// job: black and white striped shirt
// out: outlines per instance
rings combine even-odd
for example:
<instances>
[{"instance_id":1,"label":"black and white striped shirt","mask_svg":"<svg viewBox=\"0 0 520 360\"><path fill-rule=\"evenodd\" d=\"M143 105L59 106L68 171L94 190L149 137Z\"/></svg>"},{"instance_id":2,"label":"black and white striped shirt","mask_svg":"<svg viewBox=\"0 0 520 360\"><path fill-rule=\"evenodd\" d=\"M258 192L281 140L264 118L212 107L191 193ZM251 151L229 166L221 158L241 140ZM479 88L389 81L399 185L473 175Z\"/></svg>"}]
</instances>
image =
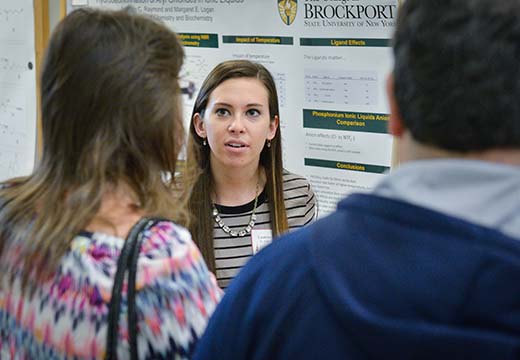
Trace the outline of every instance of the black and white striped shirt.
<instances>
[{"instance_id":1,"label":"black and white striped shirt","mask_svg":"<svg viewBox=\"0 0 520 360\"><path fill-rule=\"evenodd\" d=\"M214 244L216 267L216 277L221 288L226 288L239 271L253 255L252 242L250 234L240 237L232 237L226 233L215 223L214 228ZM284 170L283 177L284 198L289 228L294 229L304 226L316 218L317 214L317 200L307 180L303 177ZM223 222L233 230L241 230L247 226L254 206L254 200L246 204L239 206L224 206L216 205L218 211ZM256 213L257 218L253 230L264 229L271 229L270 218L267 195L265 189L258 197Z\"/></svg>"}]
</instances>

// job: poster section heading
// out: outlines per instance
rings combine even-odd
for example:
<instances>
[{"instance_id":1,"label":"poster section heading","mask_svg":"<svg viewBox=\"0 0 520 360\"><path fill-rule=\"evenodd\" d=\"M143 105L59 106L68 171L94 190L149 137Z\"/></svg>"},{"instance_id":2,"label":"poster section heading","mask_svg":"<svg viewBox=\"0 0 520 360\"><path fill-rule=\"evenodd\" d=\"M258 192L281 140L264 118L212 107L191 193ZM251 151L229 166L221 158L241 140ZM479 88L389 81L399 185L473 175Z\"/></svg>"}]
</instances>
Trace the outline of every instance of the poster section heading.
<instances>
[{"instance_id":1,"label":"poster section heading","mask_svg":"<svg viewBox=\"0 0 520 360\"><path fill-rule=\"evenodd\" d=\"M333 111L319 110L303 109L303 127L306 128L340 130L353 131L357 131L387 134L387 126L389 115L387 114L370 113L348 112Z\"/></svg>"},{"instance_id":2,"label":"poster section heading","mask_svg":"<svg viewBox=\"0 0 520 360\"><path fill-rule=\"evenodd\" d=\"M300 38L300 46L321 46L344 47L390 47L390 39L371 39L349 38Z\"/></svg>"},{"instance_id":3,"label":"poster section heading","mask_svg":"<svg viewBox=\"0 0 520 360\"><path fill-rule=\"evenodd\" d=\"M217 34L199 33L178 33L178 34L184 47L208 48L219 48L218 36Z\"/></svg>"},{"instance_id":4,"label":"poster section heading","mask_svg":"<svg viewBox=\"0 0 520 360\"><path fill-rule=\"evenodd\" d=\"M293 45L294 42L293 37L271 36L242 35L223 35L223 44L252 44L259 45L257 44L278 45Z\"/></svg>"},{"instance_id":5,"label":"poster section heading","mask_svg":"<svg viewBox=\"0 0 520 360\"><path fill-rule=\"evenodd\" d=\"M382 174L386 173L391 167L377 165L356 163L337 161L325 160L321 159L305 158L304 162L306 166L310 166L328 168L343 170L365 172L369 173Z\"/></svg>"}]
</instances>

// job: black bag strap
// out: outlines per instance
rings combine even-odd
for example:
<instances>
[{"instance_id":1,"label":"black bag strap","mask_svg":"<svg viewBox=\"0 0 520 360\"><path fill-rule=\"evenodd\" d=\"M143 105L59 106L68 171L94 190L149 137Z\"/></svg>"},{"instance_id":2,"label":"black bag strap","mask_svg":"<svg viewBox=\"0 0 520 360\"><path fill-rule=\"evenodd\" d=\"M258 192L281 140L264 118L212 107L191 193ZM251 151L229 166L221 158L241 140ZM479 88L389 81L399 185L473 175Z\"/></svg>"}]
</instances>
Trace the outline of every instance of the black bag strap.
<instances>
[{"instance_id":1,"label":"black bag strap","mask_svg":"<svg viewBox=\"0 0 520 360\"><path fill-rule=\"evenodd\" d=\"M130 353L131 360L137 360L138 356L137 333L137 314L135 300L136 289L135 287L137 267L137 263L142 242L144 238L143 232L161 221L170 221L162 218L153 218L143 217L131 229L126 239L118 259L111 300L109 306L107 335L106 352L106 360L112 360L117 359L117 347L119 327L119 318L121 307L121 303L123 284L126 272L128 271L128 286L127 293L128 315L128 326Z\"/></svg>"}]
</instances>

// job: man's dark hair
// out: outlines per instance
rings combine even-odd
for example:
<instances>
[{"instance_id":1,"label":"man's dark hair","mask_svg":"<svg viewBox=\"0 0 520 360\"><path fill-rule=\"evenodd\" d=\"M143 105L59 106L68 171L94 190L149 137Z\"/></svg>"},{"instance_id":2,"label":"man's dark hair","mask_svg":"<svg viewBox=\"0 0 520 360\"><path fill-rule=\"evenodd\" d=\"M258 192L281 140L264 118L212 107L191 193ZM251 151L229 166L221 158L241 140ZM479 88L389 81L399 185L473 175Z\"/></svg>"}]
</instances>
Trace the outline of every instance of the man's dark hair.
<instances>
[{"instance_id":1,"label":"man's dark hair","mask_svg":"<svg viewBox=\"0 0 520 360\"><path fill-rule=\"evenodd\" d=\"M394 41L395 64L394 69L395 96L405 125L410 131L414 139L422 143L458 152L478 151L496 148L520 148L520 0L406 0L399 13Z\"/></svg>"}]
</instances>

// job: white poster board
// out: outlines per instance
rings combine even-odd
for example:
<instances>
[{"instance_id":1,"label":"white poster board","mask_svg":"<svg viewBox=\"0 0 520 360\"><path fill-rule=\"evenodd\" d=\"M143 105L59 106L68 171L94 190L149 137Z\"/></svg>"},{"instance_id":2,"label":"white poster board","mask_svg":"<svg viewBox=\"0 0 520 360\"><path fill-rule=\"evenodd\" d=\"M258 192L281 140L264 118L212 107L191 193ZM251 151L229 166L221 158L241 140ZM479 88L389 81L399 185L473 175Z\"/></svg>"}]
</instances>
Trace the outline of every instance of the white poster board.
<instances>
[{"instance_id":1,"label":"white poster board","mask_svg":"<svg viewBox=\"0 0 520 360\"><path fill-rule=\"evenodd\" d=\"M188 124L194 100L201 83L211 69L221 61L229 59L248 59L264 64L275 77L280 100L280 115L285 168L308 178L318 196L321 216L333 211L338 200L353 191L369 191L390 168L392 156L392 137L387 134L388 107L385 91L385 82L392 63L390 40L394 29L398 0L127 0L68 0L68 12L80 5L117 9L131 5L136 11L158 18L181 35L187 54L182 74L183 80L186 123Z\"/></svg>"},{"instance_id":2,"label":"white poster board","mask_svg":"<svg viewBox=\"0 0 520 360\"><path fill-rule=\"evenodd\" d=\"M35 162L36 142L36 124L37 120L36 107L36 82L35 49L34 16L33 0L1 0L0 5L0 181L13 177L27 175L32 171Z\"/></svg>"}]
</instances>

